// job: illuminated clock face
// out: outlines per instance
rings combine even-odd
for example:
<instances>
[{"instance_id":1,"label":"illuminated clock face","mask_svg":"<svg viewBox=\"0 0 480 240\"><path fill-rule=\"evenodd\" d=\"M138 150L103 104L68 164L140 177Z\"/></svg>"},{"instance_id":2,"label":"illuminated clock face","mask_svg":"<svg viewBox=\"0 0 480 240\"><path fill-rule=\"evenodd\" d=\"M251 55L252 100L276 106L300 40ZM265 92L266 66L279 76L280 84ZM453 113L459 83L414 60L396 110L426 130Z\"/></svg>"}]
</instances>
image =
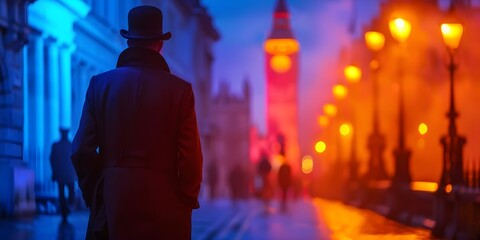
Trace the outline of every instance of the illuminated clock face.
<instances>
[{"instance_id":1,"label":"illuminated clock face","mask_svg":"<svg viewBox=\"0 0 480 240\"><path fill-rule=\"evenodd\" d=\"M273 70L279 73L284 73L291 69L291 60L289 56L280 54L279 55L275 55L271 58L270 63L271 66Z\"/></svg>"}]
</instances>

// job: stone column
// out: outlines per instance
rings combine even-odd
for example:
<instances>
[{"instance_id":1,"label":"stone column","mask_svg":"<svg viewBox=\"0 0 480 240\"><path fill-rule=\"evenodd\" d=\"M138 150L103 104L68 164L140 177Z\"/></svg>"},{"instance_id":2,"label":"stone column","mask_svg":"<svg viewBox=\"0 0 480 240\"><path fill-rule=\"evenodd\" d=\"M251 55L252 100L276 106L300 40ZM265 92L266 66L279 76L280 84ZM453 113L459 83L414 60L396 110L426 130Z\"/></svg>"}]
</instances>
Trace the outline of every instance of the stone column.
<instances>
[{"instance_id":1,"label":"stone column","mask_svg":"<svg viewBox=\"0 0 480 240\"><path fill-rule=\"evenodd\" d=\"M86 79L87 71L88 71L86 63L81 58L73 63L72 85L74 89L73 95L72 110L72 125L71 132L73 136L78 129L81 115L82 114L83 106L84 101L86 92L87 84L88 79Z\"/></svg>"},{"instance_id":2,"label":"stone column","mask_svg":"<svg viewBox=\"0 0 480 240\"><path fill-rule=\"evenodd\" d=\"M63 45L60 50L60 99L59 97L60 105L60 127L70 129L71 127L71 120L72 114L71 116L72 100L72 89L71 85L72 81L71 70L72 72L71 65L71 58L74 47L71 45Z\"/></svg>"},{"instance_id":3,"label":"stone column","mask_svg":"<svg viewBox=\"0 0 480 240\"><path fill-rule=\"evenodd\" d=\"M51 165L49 159L50 157L52 144L60 139L59 126L60 113L59 106L59 94L60 96L59 87L59 45L56 39L50 38L46 40L46 51L45 66L46 72L45 87L46 85L45 93L45 123L44 127L46 131L45 138L45 147L42 164L43 164L43 180L40 182L42 191L47 192L57 192L57 187L51 180L52 171L51 170Z\"/></svg>"},{"instance_id":4,"label":"stone column","mask_svg":"<svg viewBox=\"0 0 480 240\"><path fill-rule=\"evenodd\" d=\"M60 118L60 100L59 63L59 46L57 42L53 39L49 39L47 46L47 63L46 61L47 69L47 87L48 85L46 100L47 125L46 129L48 129L49 137L46 142L50 147L52 143L60 138L59 128L60 124L59 122Z\"/></svg>"},{"instance_id":5,"label":"stone column","mask_svg":"<svg viewBox=\"0 0 480 240\"><path fill-rule=\"evenodd\" d=\"M31 116L35 116L29 124L34 124L34 139L32 149L34 152L34 159L36 176L37 182L45 178L44 173L44 166L42 162L45 149L44 143L45 135L45 125L44 121L45 117L45 89L44 56L45 58L44 49L45 45L44 40L44 36L39 36L34 38L32 52L31 56L33 61L30 67L31 70L29 78L31 84L33 84L33 94L34 104L31 112Z\"/></svg>"}]
</instances>

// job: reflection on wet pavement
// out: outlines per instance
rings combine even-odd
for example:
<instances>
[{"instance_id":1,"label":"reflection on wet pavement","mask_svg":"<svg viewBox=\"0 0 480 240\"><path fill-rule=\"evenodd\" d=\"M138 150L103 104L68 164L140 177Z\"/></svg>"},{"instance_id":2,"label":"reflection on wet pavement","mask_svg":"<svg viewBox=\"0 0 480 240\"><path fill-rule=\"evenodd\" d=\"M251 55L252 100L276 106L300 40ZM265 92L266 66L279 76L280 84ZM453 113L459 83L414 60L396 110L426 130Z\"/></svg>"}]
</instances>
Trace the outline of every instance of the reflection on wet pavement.
<instances>
[{"instance_id":1,"label":"reflection on wet pavement","mask_svg":"<svg viewBox=\"0 0 480 240\"><path fill-rule=\"evenodd\" d=\"M430 231L426 229L410 227L400 224L374 212L369 210L359 209L337 202L317 198L313 200L319 219L328 227L331 232L331 240L347 240L390 239L388 240L395 239L410 240L417 239L430 239Z\"/></svg>"}]
</instances>

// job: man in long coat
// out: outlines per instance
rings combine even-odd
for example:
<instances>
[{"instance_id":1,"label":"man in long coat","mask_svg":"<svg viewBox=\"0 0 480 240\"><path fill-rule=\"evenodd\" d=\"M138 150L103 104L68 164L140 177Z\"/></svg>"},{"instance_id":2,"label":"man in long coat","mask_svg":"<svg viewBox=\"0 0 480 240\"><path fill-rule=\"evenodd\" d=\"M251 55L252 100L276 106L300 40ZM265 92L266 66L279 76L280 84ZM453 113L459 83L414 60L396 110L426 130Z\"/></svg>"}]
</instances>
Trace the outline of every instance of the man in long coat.
<instances>
[{"instance_id":1,"label":"man in long coat","mask_svg":"<svg viewBox=\"0 0 480 240\"><path fill-rule=\"evenodd\" d=\"M52 180L58 183L59 204L63 222L67 222L67 217L70 211L69 203L72 204L75 199L74 184L76 180L76 175L72 163L70 159L72 148L72 144L68 138L68 129L61 128L60 131L61 135L61 139L53 144L51 150L50 160L52 171ZM67 187L68 191L68 204L65 194L65 187Z\"/></svg>"},{"instance_id":2,"label":"man in long coat","mask_svg":"<svg viewBox=\"0 0 480 240\"><path fill-rule=\"evenodd\" d=\"M164 41L172 37L170 32L164 33L162 29L162 13L158 8L150 6L140 6L130 10L128 17L128 30L121 30L119 34L128 39L129 47L120 54L116 69L92 77L87 92L79 129L74 139L72 157L79 179L79 184L84 198L91 211L87 239L109 238L118 239L191 239L191 210L199 207L198 198L202 176L202 155L194 107L194 97L191 84L171 74L168 65L160 53Z\"/></svg>"}]
</instances>

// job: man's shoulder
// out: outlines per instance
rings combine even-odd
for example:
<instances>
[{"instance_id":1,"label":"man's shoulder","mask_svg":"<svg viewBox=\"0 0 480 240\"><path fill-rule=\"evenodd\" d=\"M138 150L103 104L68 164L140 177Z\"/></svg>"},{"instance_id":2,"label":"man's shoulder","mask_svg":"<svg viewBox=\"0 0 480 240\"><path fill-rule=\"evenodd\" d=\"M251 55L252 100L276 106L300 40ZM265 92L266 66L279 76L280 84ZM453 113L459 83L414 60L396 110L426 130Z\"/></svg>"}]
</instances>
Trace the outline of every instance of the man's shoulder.
<instances>
[{"instance_id":1,"label":"man's shoulder","mask_svg":"<svg viewBox=\"0 0 480 240\"><path fill-rule=\"evenodd\" d=\"M144 76L150 76L157 78L161 78L161 80L166 81L172 82L185 87L192 85L190 82L176 75L169 72L157 69L151 68L151 70L147 70L146 75L145 75L145 68L138 67L132 66L124 66L118 68L112 69L101 73L94 76L95 79L100 81L105 80L110 80L121 78L127 78L133 74L141 74Z\"/></svg>"}]
</instances>

